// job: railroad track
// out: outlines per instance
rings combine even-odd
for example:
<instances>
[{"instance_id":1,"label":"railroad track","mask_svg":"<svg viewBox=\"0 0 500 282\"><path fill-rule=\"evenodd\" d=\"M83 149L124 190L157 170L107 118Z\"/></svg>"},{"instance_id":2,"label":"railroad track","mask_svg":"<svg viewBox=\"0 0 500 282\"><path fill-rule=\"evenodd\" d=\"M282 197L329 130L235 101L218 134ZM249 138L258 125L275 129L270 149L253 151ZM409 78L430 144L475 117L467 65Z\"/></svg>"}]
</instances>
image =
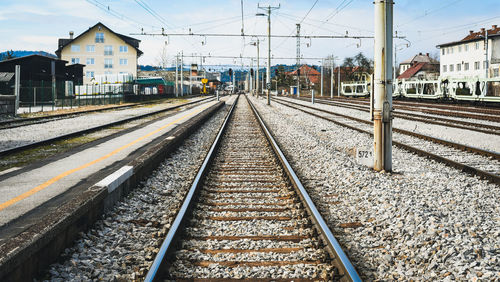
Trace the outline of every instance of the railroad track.
<instances>
[{"instance_id":1,"label":"railroad track","mask_svg":"<svg viewBox=\"0 0 500 282\"><path fill-rule=\"evenodd\" d=\"M179 281L197 279L204 281L226 281L240 279L266 281L360 281L359 276L328 228L255 109L247 99L238 99L230 111L195 180L144 281L172 280Z\"/></svg>"},{"instance_id":2,"label":"railroad track","mask_svg":"<svg viewBox=\"0 0 500 282\"><path fill-rule=\"evenodd\" d=\"M500 184L500 153L490 151L436 138L405 130L393 128L393 144L406 150L431 158L467 172ZM371 121L361 119L317 108L280 99L273 98L274 101L280 104L300 111L308 114L360 132L372 135L373 125Z\"/></svg>"},{"instance_id":3,"label":"railroad track","mask_svg":"<svg viewBox=\"0 0 500 282\"><path fill-rule=\"evenodd\" d=\"M170 107L156 111L127 118L113 122L74 132L39 141L26 144L0 151L0 157L4 157L42 146L54 143L55 142L68 139L73 138L94 132L108 128L114 127L118 125L125 124L137 120L149 118L159 114L167 113L180 108L194 105L198 103L206 102L215 98L211 97L200 100L190 102Z\"/></svg>"},{"instance_id":4,"label":"railroad track","mask_svg":"<svg viewBox=\"0 0 500 282\"><path fill-rule=\"evenodd\" d=\"M487 124L476 123L467 121L443 118L444 117L435 117L427 115L423 115L414 113L403 112L396 110L392 112L394 117L399 118L433 124L456 128L469 130L484 133L496 135L500 135L500 126L498 126ZM369 106L349 104L346 102L338 102L330 100L319 99L315 99L316 104L317 103L336 106L353 109L365 112L370 112ZM306 101L306 98L294 98Z\"/></svg>"},{"instance_id":5,"label":"railroad track","mask_svg":"<svg viewBox=\"0 0 500 282\"><path fill-rule=\"evenodd\" d=\"M0 121L0 129L8 129L20 127L30 125L39 124L51 121L73 117L86 114L100 112L116 110L138 107L150 104L156 103L159 101L150 101L144 102L131 104L114 106L89 110L66 113L51 115L26 118L12 119L8 120Z\"/></svg>"}]
</instances>

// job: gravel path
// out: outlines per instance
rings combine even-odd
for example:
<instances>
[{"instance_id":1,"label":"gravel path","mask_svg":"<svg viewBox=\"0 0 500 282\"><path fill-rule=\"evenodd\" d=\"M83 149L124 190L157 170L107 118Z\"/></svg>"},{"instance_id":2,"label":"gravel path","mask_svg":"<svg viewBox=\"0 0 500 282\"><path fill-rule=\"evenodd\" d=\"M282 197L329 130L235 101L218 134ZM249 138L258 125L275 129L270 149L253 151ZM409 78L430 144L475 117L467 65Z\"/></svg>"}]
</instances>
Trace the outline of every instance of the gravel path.
<instances>
[{"instance_id":1,"label":"gravel path","mask_svg":"<svg viewBox=\"0 0 500 282\"><path fill-rule=\"evenodd\" d=\"M434 280L500 280L500 186L467 175L457 170L393 147L393 159L394 173L378 173L356 163L354 157L355 147L372 147L372 139L367 135L353 131L274 103L271 107L265 106L265 99L252 99L273 131L296 171L334 233L365 280L406 280L410 278L421 281Z\"/></svg>"},{"instance_id":2,"label":"gravel path","mask_svg":"<svg viewBox=\"0 0 500 282\"><path fill-rule=\"evenodd\" d=\"M128 108L110 111L93 113L62 119L50 121L44 123L24 126L15 128L1 130L0 139L0 150L4 150L23 145L51 138L105 124L139 115L157 111L180 103L177 100L172 103L167 103L157 104L140 107ZM196 98L188 99L188 101L195 101L203 98Z\"/></svg>"},{"instance_id":3,"label":"gravel path","mask_svg":"<svg viewBox=\"0 0 500 282\"><path fill-rule=\"evenodd\" d=\"M220 111L203 125L197 132L185 140L183 144L161 164L151 177L130 193L128 197L119 203L87 232L81 234L81 238L76 241L74 247L66 249L61 258L62 262L51 265L45 279L52 281L74 281L103 280L140 281L147 272L170 226L195 175L221 125L227 111L235 96L226 103L225 110Z\"/></svg>"},{"instance_id":4,"label":"gravel path","mask_svg":"<svg viewBox=\"0 0 500 282\"><path fill-rule=\"evenodd\" d=\"M396 128L403 129L450 141L463 144L468 144L472 146L496 152L500 152L500 136L450 127L398 118L394 118L393 125ZM369 120L369 113L357 110L344 108L340 107L315 103L314 107L363 119ZM291 99L285 98L284 100L311 106L312 103L295 99ZM499 122L494 125L500 126Z\"/></svg>"}]
</instances>

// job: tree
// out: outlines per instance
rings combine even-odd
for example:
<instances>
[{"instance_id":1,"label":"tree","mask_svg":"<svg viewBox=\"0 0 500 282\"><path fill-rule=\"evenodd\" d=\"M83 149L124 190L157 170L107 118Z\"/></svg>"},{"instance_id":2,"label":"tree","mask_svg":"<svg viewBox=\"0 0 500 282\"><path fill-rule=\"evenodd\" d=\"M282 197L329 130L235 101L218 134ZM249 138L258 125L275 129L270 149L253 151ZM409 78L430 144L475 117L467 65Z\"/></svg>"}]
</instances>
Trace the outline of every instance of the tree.
<instances>
[{"instance_id":1,"label":"tree","mask_svg":"<svg viewBox=\"0 0 500 282\"><path fill-rule=\"evenodd\" d=\"M11 51L6 51L6 53L0 56L0 61L7 60L15 58L13 50L9 50Z\"/></svg>"},{"instance_id":2,"label":"tree","mask_svg":"<svg viewBox=\"0 0 500 282\"><path fill-rule=\"evenodd\" d=\"M373 61L367 58L364 54L360 52L353 57L346 57L342 65L342 72L345 74L346 80L351 81L357 80L363 72L372 73L373 71Z\"/></svg>"}]
</instances>

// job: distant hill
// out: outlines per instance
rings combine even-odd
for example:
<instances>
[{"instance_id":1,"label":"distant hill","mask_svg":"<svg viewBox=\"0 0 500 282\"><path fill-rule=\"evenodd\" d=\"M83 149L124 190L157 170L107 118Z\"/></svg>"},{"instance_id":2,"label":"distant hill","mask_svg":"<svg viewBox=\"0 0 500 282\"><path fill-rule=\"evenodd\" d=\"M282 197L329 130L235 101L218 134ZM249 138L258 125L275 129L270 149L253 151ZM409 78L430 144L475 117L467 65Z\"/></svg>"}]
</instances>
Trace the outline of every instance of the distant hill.
<instances>
[{"instance_id":1,"label":"distant hill","mask_svg":"<svg viewBox=\"0 0 500 282\"><path fill-rule=\"evenodd\" d=\"M13 50L13 57L17 58L31 55L35 54L50 57L57 58L57 56L53 54L43 51L38 51L18 50ZM7 57L7 51L1 53L0 54L0 61L5 60ZM10 51L10 50L8 51L9 53Z\"/></svg>"}]
</instances>

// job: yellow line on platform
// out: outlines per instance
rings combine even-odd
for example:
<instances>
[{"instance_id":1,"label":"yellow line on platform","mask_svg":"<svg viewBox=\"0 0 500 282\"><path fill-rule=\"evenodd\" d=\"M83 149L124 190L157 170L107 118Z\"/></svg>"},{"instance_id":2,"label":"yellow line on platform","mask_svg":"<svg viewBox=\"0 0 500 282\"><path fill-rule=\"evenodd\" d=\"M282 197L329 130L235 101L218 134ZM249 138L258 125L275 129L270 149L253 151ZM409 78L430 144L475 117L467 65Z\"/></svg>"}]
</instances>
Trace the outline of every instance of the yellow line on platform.
<instances>
[{"instance_id":1,"label":"yellow line on platform","mask_svg":"<svg viewBox=\"0 0 500 282\"><path fill-rule=\"evenodd\" d=\"M198 110L186 115L159 128L129 143L99 158L75 168L62 173L58 175L38 186L28 191L5 202L0 204L0 211L22 200L31 196L55 183L63 178L76 172L84 169L102 161L118 153L143 140L178 122L191 116L203 111L209 107L209 105Z\"/></svg>"}]
</instances>

